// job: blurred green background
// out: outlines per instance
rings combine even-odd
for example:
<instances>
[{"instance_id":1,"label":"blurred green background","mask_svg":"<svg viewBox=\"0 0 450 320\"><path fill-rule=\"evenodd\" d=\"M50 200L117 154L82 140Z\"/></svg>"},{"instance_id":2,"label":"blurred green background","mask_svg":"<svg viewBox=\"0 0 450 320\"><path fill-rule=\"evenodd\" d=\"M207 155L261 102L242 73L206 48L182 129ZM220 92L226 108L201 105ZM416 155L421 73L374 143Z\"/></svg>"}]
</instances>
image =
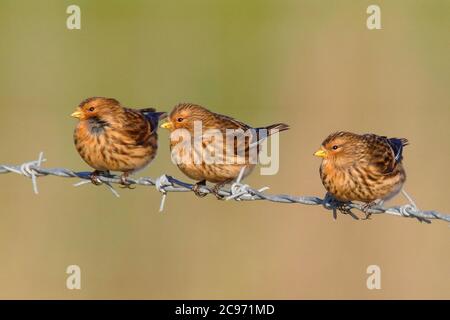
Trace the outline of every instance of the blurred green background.
<instances>
[{"instance_id":1,"label":"blurred green background","mask_svg":"<svg viewBox=\"0 0 450 320\"><path fill-rule=\"evenodd\" d=\"M113 97L130 107L154 106L167 112L178 102L196 102L256 126L285 121L293 128L281 135L281 168L276 176L260 176L256 170L246 181L255 187L270 186L270 192L321 196L325 193L318 175L319 160L311 155L330 132L342 129L361 133L368 132L408 138L412 144L405 149L405 166L409 177L405 187L421 208L450 213L449 196L450 44L450 1L376 1L381 6L382 30L369 31L366 27L366 9L373 1L242 1L232 0L210 1L0 1L0 163L16 164L35 159L42 150L48 160L45 166L89 170L74 148L72 138L75 120L68 116L82 99L93 95ZM244 298L248 299L353 298L450 298L450 231L447 223L436 221L427 226L414 220L382 215L367 221L353 221L349 216L339 216L336 222L323 208L261 202L238 203L196 198L193 194L169 194L164 213L158 213L160 194L153 189L122 190L118 200L104 187L73 187L74 180L47 177L39 180L40 195L33 195L30 180L10 174L0 176L0 298L86 298L189 299ZM159 156L142 174L154 177L166 173L188 181L170 161L167 132L161 132ZM82 267L82 290L66 290L66 266L74 264ZM366 289L366 267L373 264L382 267L382 290ZM81 6L82 30L66 29L66 7L72 3ZM390 204L404 203L400 196Z\"/></svg>"}]
</instances>

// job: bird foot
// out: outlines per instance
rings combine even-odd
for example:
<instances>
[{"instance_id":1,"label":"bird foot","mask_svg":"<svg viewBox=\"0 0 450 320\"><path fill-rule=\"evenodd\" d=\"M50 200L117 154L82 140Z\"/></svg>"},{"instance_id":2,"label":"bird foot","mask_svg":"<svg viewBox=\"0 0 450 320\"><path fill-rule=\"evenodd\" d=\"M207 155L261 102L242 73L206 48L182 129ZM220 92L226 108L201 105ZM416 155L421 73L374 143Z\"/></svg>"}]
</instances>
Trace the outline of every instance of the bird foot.
<instances>
[{"instance_id":1,"label":"bird foot","mask_svg":"<svg viewBox=\"0 0 450 320\"><path fill-rule=\"evenodd\" d=\"M371 202L369 203L365 203L362 208L363 211L365 215L365 218L362 220L370 220L371 215L373 214L368 211L374 206L378 204L375 202Z\"/></svg>"},{"instance_id":2,"label":"bird foot","mask_svg":"<svg viewBox=\"0 0 450 320\"><path fill-rule=\"evenodd\" d=\"M96 170L90 174L90 179L92 183L93 184L97 186L102 185L103 183L99 178L100 171Z\"/></svg>"},{"instance_id":3,"label":"bird foot","mask_svg":"<svg viewBox=\"0 0 450 320\"><path fill-rule=\"evenodd\" d=\"M350 202L341 201L335 198L332 194L328 193L325 196L324 201L325 199L325 204L330 205L333 211L333 217L336 221L337 217L337 211L338 211L343 214L347 214L351 216L351 217L356 220L360 220L359 219L351 210Z\"/></svg>"},{"instance_id":4,"label":"bird foot","mask_svg":"<svg viewBox=\"0 0 450 320\"><path fill-rule=\"evenodd\" d=\"M130 190L137 188L133 184L127 181L128 175L129 174L125 173L121 175L120 180L120 188L127 189L132 189Z\"/></svg>"},{"instance_id":5,"label":"bird foot","mask_svg":"<svg viewBox=\"0 0 450 320\"><path fill-rule=\"evenodd\" d=\"M225 196L224 196L219 193L221 188L222 188L225 183L219 183L217 184L213 187L212 192L214 194L218 200L224 200Z\"/></svg>"},{"instance_id":6,"label":"bird foot","mask_svg":"<svg viewBox=\"0 0 450 320\"><path fill-rule=\"evenodd\" d=\"M204 180L201 181L196 183L195 183L192 188L193 193L198 197L202 198L206 196L207 194L208 193L201 192L200 189L201 187L206 185L206 181Z\"/></svg>"},{"instance_id":7,"label":"bird foot","mask_svg":"<svg viewBox=\"0 0 450 320\"><path fill-rule=\"evenodd\" d=\"M220 189L228 183L230 183L234 180L230 179L216 184L212 190L212 192L216 197L219 200L224 200L225 198L226 197L220 194Z\"/></svg>"},{"instance_id":8,"label":"bird foot","mask_svg":"<svg viewBox=\"0 0 450 320\"><path fill-rule=\"evenodd\" d=\"M343 214L347 214L351 216L353 219L358 220L360 219L351 211L351 206L350 208L349 204L345 203L341 202L343 203L339 203L336 208L338 210Z\"/></svg>"}]
</instances>

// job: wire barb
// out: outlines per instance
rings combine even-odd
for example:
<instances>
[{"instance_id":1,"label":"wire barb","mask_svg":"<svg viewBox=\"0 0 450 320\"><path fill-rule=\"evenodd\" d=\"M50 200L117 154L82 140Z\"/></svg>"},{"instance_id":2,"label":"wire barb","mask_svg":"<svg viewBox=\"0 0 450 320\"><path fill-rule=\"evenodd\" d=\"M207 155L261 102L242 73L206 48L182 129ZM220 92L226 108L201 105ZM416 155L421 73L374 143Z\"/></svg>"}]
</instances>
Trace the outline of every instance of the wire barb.
<instances>
[{"instance_id":1,"label":"wire barb","mask_svg":"<svg viewBox=\"0 0 450 320\"><path fill-rule=\"evenodd\" d=\"M379 204L368 209L361 204L355 203L345 203L345 210L342 210L343 203L337 202L331 195L326 194L324 199L312 196L298 196L279 194L279 195L263 193L269 188L253 189L248 185L241 182L244 173L244 169L242 169L238 178L229 188L221 188L218 192L228 200L243 201L251 201L262 200L279 203L292 203L307 205L320 205L324 208L333 212L333 218L336 219L338 211L350 214L354 218L358 218L349 210L353 209L358 210L367 214L387 214L402 217L411 218L415 218L422 222L430 223L432 219L450 222L450 215L431 210L427 211L421 211L410 196L403 190L402 192L409 203L404 205L386 208ZM30 178L32 182L34 193L38 195L37 178L50 175L53 176L69 178L79 178L83 180L74 185L79 186L91 183L91 172L77 172L63 168L43 168L42 163L46 161L41 151L37 160L26 162L20 165L0 165L0 174L13 173ZM135 178L130 177L125 180L132 184L144 186L154 186L162 195L159 211L162 212L169 192L192 192L194 185L176 179L165 174L155 179L147 177ZM120 185L123 183L118 175L99 175L98 180L103 184L117 197L120 197L118 193L113 187L114 183ZM201 191L207 194L213 193L213 189L208 186L202 186Z\"/></svg>"}]
</instances>

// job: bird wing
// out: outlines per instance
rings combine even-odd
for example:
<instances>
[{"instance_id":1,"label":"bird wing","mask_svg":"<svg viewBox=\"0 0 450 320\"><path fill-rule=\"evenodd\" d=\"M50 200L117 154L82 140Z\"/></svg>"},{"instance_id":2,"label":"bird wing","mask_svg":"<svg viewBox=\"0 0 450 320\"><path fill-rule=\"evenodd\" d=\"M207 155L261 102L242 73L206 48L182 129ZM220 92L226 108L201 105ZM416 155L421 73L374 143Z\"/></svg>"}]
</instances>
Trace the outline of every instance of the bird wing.
<instances>
[{"instance_id":1,"label":"bird wing","mask_svg":"<svg viewBox=\"0 0 450 320\"><path fill-rule=\"evenodd\" d=\"M248 125L242 122L228 116L215 113L213 113L212 116L208 117L203 120L203 125L204 131L209 130L219 130L222 135L222 143L224 150L225 159L231 157L235 160L226 160L234 163L239 162L245 162L245 158L248 158L249 153L249 147L256 137L254 129ZM214 139L202 142L210 148L217 148L218 146Z\"/></svg>"},{"instance_id":2,"label":"bird wing","mask_svg":"<svg viewBox=\"0 0 450 320\"><path fill-rule=\"evenodd\" d=\"M123 123L126 123L127 125L121 128L121 133L136 145L139 146L145 145L147 144L152 133L153 133L151 124L147 117L140 111L131 109L125 109L124 116L125 118Z\"/></svg>"},{"instance_id":3,"label":"bird wing","mask_svg":"<svg viewBox=\"0 0 450 320\"><path fill-rule=\"evenodd\" d=\"M221 129L227 142L234 144L234 156L241 159L256 158L260 150L260 143L274 132L272 130L284 131L289 129L288 125L281 123L271 125L266 127L254 128L240 121L228 116L219 114L214 114L214 119L211 127L216 127L220 126ZM232 133L226 132L226 129L243 130Z\"/></svg>"},{"instance_id":4,"label":"bird wing","mask_svg":"<svg viewBox=\"0 0 450 320\"><path fill-rule=\"evenodd\" d=\"M260 150L260 143L272 133L270 130L275 129L282 131L286 130L290 127L284 124L277 124L266 127L258 128L254 128L240 121L228 116L214 113L212 117L207 118L204 122L204 126L205 130L210 129L218 129L222 132L224 141L223 142L225 148L230 151L232 157L239 163L251 161L255 161ZM224 152L228 155L230 153Z\"/></svg>"},{"instance_id":5,"label":"bird wing","mask_svg":"<svg viewBox=\"0 0 450 320\"><path fill-rule=\"evenodd\" d=\"M407 143L407 139L389 138L385 136L380 136L372 134L364 134L368 147L369 163L373 170L378 173L385 174L389 174L393 172L397 165L401 162L402 158L402 152L403 148Z\"/></svg>"},{"instance_id":6,"label":"bird wing","mask_svg":"<svg viewBox=\"0 0 450 320\"><path fill-rule=\"evenodd\" d=\"M252 128L250 126L246 124L231 117L219 114L215 114L214 121L216 124L220 124L220 127L224 129L241 129L245 131Z\"/></svg>"}]
</instances>

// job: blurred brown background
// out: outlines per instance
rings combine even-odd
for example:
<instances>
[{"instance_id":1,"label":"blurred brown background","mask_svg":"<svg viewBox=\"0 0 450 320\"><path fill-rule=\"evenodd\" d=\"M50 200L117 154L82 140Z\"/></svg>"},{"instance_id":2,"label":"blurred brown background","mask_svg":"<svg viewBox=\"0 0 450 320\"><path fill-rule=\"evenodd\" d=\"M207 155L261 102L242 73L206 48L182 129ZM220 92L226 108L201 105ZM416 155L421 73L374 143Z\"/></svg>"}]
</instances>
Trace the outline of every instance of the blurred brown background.
<instances>
[{"instance_id":1,"label":"blurred brown background","mask_svg":"<svg viewBox=\"0 0 450 320\"><path fill-rule=\"evenodd\" d=\"M281 137L281 168L277 176L260 176L256 172L246 180L254 187L271 186L270 192L321 196L325 193L318 176L319 159L311 156L326 135L340 129L408 138L411 142L404 152L408 179L406 188L421 208L450 213L449 195L450 43L450 1L376 1L381 6L382 30L369 31L366 27L366 9L373 1L221 1L75 1L81 8L82 30L66 29L66 9L73 1L0 1L0 144L0 163L16 164L35 159L44 150L48 166L89 170L73 148L72 135L76 121L68 116L82 99L94 95L115 97L128 106L154 106L166 111L179 102L196 102L256 126L284 121L293 127ZM169 194L164 213L158 213L160 194L151 188L122 191L118 200L104 187L71 187L77 181L51 177L39 179L40 195L33 195L30 180L10 174L0 176L0 298L139 298L161 299L190 298L302 299L307 298L450 298L450 230L448 224L438 220L427 226L411 219L382 215L367 221L353 221L349 216L339 216L336 222L323 208L260 202L238 203L196 198L193 194ZM159 157L142 174L155 177L165 173L187 180L170 161L166 132L161 132ZM366 267L374 263L382 267L382 290L366 289ZM78 264L82 271L82 290L66 290L66 266ZM400 196L389 204L404 203Z\"/></svg>"}]
</instances>

